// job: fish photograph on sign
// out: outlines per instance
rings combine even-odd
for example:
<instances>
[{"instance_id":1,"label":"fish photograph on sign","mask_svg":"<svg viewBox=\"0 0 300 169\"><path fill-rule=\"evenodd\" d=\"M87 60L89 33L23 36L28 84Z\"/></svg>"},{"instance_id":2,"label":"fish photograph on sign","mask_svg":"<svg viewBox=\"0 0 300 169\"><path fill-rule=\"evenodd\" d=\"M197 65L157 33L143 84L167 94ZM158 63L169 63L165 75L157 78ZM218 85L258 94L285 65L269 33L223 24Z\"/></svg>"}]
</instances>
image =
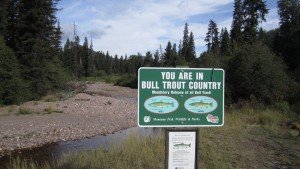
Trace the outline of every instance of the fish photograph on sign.
<instances>
[{"instance_id":1,"label":"fish photograph on sign","mask_svg":"<svg viewBox=\"0 0 300 169\"><path fill-rule=\"evenodd\" d=\"M165 96L155 96L150 98L145 101L144 105L147 110L153 113L164 114L169 113L175 111L178 107L179 105L177 100L171 97Z\"/></svg>"},{"instance_id":2,"label":"fish photograph on sign","mask_svg":"<svg viewBox=\"0 0 300 169\"><path fill-rule=\"evenodd\" d=\"M203 114L208 113L213 111L217 108L218 104L217 103L213 98L205 96L196 96L191 98L190 98L184 103L184 107L189 111L193 113L198 113Z\"/></svg>"},{"instance_id":3,"label":"fish photograph on sign","mask_svg":"<svg viewBox=\"0 0 300 169\"><path fill-rule=\"evenodd\" d=\"M172 147L179 148L184 148L191 147L191 143L187 144L186 144L182 142L182 143L172 145L174 146Z\"/></svg>"}]
</instances>

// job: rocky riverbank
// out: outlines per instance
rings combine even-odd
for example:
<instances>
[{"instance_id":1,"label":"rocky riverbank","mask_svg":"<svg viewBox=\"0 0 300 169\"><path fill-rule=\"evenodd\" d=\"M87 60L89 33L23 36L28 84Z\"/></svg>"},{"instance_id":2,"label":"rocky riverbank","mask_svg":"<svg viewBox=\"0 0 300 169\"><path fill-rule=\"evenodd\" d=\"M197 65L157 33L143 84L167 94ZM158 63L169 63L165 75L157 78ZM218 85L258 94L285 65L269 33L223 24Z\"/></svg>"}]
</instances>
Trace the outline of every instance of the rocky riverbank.
<instances>
[{"instance_id":1,"label":"rocky riverbank","mask_svg":"<svg viewBox=\"0 0 300 169\"><path fill-rule=\"evenodd\" d=\"M38 147L43 145L60 141L73 140L116 132L131 127L136 126L137 96L137 90L124 87L115 86L100 82L95 83L85 83L83 89L66 99L61 99L57 101L35 101L24 103L23 105L11 107L9 111L16 111L16 113L8 113L10 114L0 116L0 156L6 155L17 150ZM8 107L0 108L0 114L6 114L2 111L7 111ZM22 109L30 113L17 113Z\"/></svg>"}]
</instances>

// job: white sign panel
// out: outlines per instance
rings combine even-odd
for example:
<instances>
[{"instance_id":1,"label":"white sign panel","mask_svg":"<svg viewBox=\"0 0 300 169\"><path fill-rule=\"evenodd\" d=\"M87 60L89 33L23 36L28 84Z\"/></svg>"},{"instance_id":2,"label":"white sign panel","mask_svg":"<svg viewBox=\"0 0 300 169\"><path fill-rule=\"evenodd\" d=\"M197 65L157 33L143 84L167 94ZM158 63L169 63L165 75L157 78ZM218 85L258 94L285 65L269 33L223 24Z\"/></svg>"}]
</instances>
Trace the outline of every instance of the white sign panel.
<instances>
[{"instance_id":1,"label":"white sign panel","mask_svg":"<svg viewBox=\"0 0 300 169\"><path fill-rule=\"evenodd\" d=\"M195 169L196 161L196 132L188 132L182 131L178 132L174 131L170 131L169 134L169 141L168 146L169 144L168 157L168 169Z\"/></svg>"}]
</instances>

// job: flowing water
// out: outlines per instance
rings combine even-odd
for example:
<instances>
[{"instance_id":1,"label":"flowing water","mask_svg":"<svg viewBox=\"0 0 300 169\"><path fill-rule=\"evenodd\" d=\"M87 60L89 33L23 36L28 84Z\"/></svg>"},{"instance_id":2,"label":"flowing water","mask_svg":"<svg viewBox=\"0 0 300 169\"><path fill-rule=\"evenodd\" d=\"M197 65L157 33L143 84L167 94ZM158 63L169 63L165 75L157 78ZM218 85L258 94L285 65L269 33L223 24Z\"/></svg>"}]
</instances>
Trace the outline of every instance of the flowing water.
<instances>
[{"instance_id":1,"label":"flowing water","mask_svg":"<svg viewBox=\"0 0 300 169\"><path fill-rule=\"evenodd\" d=\"M111 143L120 143L130 135L135 134L138 136L143 136L150 137L162 134L163 130L160 128L143 128L135 127L131 128L113 134L109 134L104 136L96 136L91 138L87 138L78 140L61 142L56 143L47 145L41 147L28 150L23 150L19 152L14 153L10 156L5 156L0 159L0 167L6 165L10 163L10 159L18 157L22 158L31 159L39 163L49 162L50 164L56 160L60 158L65 154L70 154L79 152L83 151L96 150L101 146L108 149Z\"/></svg>"}]
</instances>

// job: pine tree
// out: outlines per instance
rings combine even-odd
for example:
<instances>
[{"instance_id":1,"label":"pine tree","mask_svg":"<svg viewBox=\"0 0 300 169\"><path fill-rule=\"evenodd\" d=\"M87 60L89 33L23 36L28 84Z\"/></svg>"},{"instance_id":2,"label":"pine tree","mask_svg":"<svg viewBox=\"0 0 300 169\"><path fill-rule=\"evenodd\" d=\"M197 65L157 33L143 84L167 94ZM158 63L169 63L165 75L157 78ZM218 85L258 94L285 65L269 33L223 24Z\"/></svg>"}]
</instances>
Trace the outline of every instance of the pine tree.
<instances>
[{"instance_id":1,"label":"pine tree","mask_svg":"<svg viewBox=\"0 0 300 169\"><path fill-rule=\"evenodd\" d=\"M219 36L219 32L217 26L217 24L215 24L213 28L215 28L213 30L214 34L212 40L212 51L214 52L218 52L220 45Z\"/></svg>"},{"instance_id":2,"label":"pine tree","mask_svg":"<svg viewBox=\"0 0 300 169\"><path fill-rule=\"evenodd\" d=\"M60 53L62 49L61 42L61 37L62 33L61 28L59 20L57 23L57 27L54 28L53 43L54 48L56 51L54 52Z\"/></svg>"},{"instance_id":3,"label":"pine tree","mask_svg":"<svg viewBox=\"0 0 300 169\"><path fill-rule=\"evenodd\" d=\"M104 70L104 66L103 68L102 62L104 62L104 58L103 60L104 56L103 53L99 52L97 52L95 53L94 62L95 68L97 72L105 71Z\"/></svg>"},{"instance_id":4,"label":"pine tree","mask_svg":"<svg viewBox=\"0 0 300 169\"><path fill-rule=\"evenodd\" d=\"M224 34L224 28L222 28L220 34L220 41L222 41L222 38Z\"/></svg>"},{"instance_id":5,"label":"pine tree","mask_svg":"<svg viewBox=\"0 0 300 169\"><path fill-rule=\"evenodd\" d=\"M244 0L243 5L244 13L243 36L245 41L247 42L251 42L256 39L258 31L258 26L259 22L266 21L265 16L268 12L267 6L266 5L266 1L262 0Z\"/></svg>"},{"instance_id":6,"label":"pine tree","mask_svg":"<svg viewBox=\"0 0 300 169\"><path fill-rule=\"evenodd\" d=\"M135 67L134 69L134 64L132 60L132 56L131 55L128 59L127 55L125 55L126 65L126 72L129 74L134 74L135 70L134 72Z\"/></svg>"},{"instance_id":7,"label":"pine tree","mask_svg":"<svg viewBox=\"0 0 300 169\"><path fill-rule=\"evenodd\" d=\"M176 65L183 65L181 66L187 65L186 61L183 55L181 54L183 53L182 50L183 52L182 47L182 40L180 39L178 47L177 57L176 61Z\"/></svg>"},{"instance_id":8,"label":"pine tree","mask_svg":"<svg viewBox=\"0 0 300 169\"><path fill-rule=\"evenodd\" d=\"M219 34L218 30L217 25L213 20L210 20L208 27L208 32L207 32L205 40L207 43L206 45L208 48L207 52L218 52L219 48Z\"/></svg>"},{"instance_id":9,"label":"pine tree","mask_svg":"<svg viewBox=\"0 0 300 169\"><path fill-rule=\"evenodd\" d=\"M20 76L20 66L13 52L5 43L4 39L1 35L0 38L0 105L3 104L16 104L22 102L20 101L24 101L26 93L26 89L23 81Z\"/></svg>"},{"instance_id":10,"label":"pine tree","mask_svg":"<svg viewBox=\"0 0 300 169\"><path fill-rule=\"evenodd\" d=\"M172 47L172 51L174 55L177 55L177 46L175 42Z\"/></svg>"},{"instance_id":11,"label":"pine tree","mask_svg":"<svg viewBox=\"0 0 300 169\"><path fill-rule=\"evenodd\" d=\"M84 71L84 75L87 76L90 74L88 72L89 68L89 52L90 54L89 50L88 41L87 37L85 37L84 42L82 48L82 63Z\"/></svg>"},{"instance_id":12,"label":"pine tree","mask_svg":"<svg viewBox=\"0 0 300 169\"><path fill-rule=\"evenodd\" d=\"M147 51L146 54L144 61L144 66L151 66L153 63L153 59L152 55L150 51Z\"/></svg>"},{"instance_id":13,"label":"pine tree","mask_svg":"<svg viewBox=\"0 0 300 169\"><path fill-rule=\"evenodd\" d=\"M62 33L60 25L60 23L58 20L57 25L54 29L52 37L53 38L51 44L52 42L51 49L51 54L54 56L52 62L53 60L53 64L57 67L62 68L63 63L62 62L63 53L62 49L61 38Z\"/></svg>"},{"instance_id":14,"label":"pine tree","mask_svg":"<svg viewBox=\"0 0 300 169\"><path fill-rule=\"evenodd\" d=\"M105 66L106 64L105 69L106 73L111 74L112 72L112 63L111 58L108 52L108 50L105 56Z\"/></svg>"},{"instance_id":15,"label":"pine tree","mask_svg":"<svg viewBox=\"0 0 300 169\"><path fill-rule=\"evenodd\" d=\"M21 1L11 1L11 16L9 21L10 23L9 28L10 32L8 36L8 43L13 49L21 64L21 74L24 79L30 82L30 87L33 93L33 98L36 98L47 93L50 90L57 87L60 72L58 72L59 63L57 63L58 59L56 51L54 38L57 20L55 16L57 1L47 0L42 1L38 0L25 0Z\"/></svg>"},{"instance_id":16,"label":"pine tree","mask_svg":"<svg viewBox=\"0 0 300 169\"><path fill-rule=\"evenodd\" d=\"M62 61L65 68L71 71L73 71L75 66L74 64L73 57L74 59L73 54L71 48L71 43L69 39L70 38L67 38L66 43L65 43L63 52Z\"/></svg>"},{"instance_id":17,"label":"pine tree","mask_svg":"<svg viewBox=\"0 0 300 169\"><path fill-rule=\"evenodd\" d=\"M20 7L19 9L20 4L20 0L9 0L8 11L7 13L8 21L6 28L7 27L6 31L7 30L5 37L4 35L7 45L16 52L16 46L17 40L16 40L18 36L17 35L18 31L17 22L17 18L20 17L19 10L20 12Z\"/></svg>"},{"instance_id":18,"label":"pine tree","mask_svg":"<svg viewBox=\"0 0 300 169\"><path fill-rule=\"evenodd\" d=\"M155 51L154 56L153 67L159 67L160 65L159 61L160 63L159 57L159 53L157 49L156 52Z\"/></svg>"},{"instance_id":19,"label":"pine tree","mask_svg":"<svg viewBox=\"0 0 300 169\"><path fill-rule=\"evenodd\" d=\"M0 5L1 3L0 8L0 36L4 36L2 37L6 36L7 32L8 20L8 9L9 5L10 1L9 3L10 0L0 0Z\"/></svg>"},{"instance_id":20,"label":"pine tree","mask_svg":"<svg viewBox=\"0 0 300 169\"><path fill-rule=\"evenodd\" d=\"M161 44L160 43L159 49L158 53L159 51L159 63L162 64L163 64L163 60L164 54Z\"/></svg>"},{"instance_id":21,"label":"pine tree","mask_svg":"<svg viewBox=\"0 0 300 169\"><path fill-rule=\"evenodd\" d=\"M181 56L182 52L182 40L180 39L178 47L178 56Z\"/></svg>"},{"instance_id":22,"label":"pine tree","mask_svg":"<svg viewBox=\"0 0 300 169\"><path fill-rule=\"evenodd\" d=\"M289 70L293 71L298 70L298 74L297 72L294 73L296 77L299 75L300 69L300 58L299 60L300 52L300 1L298 0L279 0L278 2L278 6L279 10L278 11L280 18L280 26L278 38L279 38L279 43L276 45L275 50L279 52L283 57L285 62L288 66Z\"/></svg>"},{"instance_id":23,"label":"pine tree","mask_svg":"<svg viewBox=\"0 0 300 169\"><path fill-rule=\"evenodd\" d=\"M95 70L95 56L94 52L95 53L93 49L93 42L91 37L91 41L88 54L88 63L87 76L92 76Z\"/></svg>"},{"instance_id":24,"label":"pine tree","mask_svg":"<svg viewBox=\"0 0 300 169\"><path fill-rule=\"evenodd\" d=\"M163 61L164 66L169 66L171 65L170 61L171 62L173 50L172 52L172 45L170 41L166 44L168 45L166 46L164 55L163 59L162 63Z\"/></svg>"},{"instance_id":25,"label":"pine tree","mask_svg":"<svg viewBox=\"0 0 300 169\"><path fill-rule=\"evenodd\" d=\"M229 52L230 47L230 43L229 34L226 27L225 28L224 30L222 27L221 36L221 48L220 46L221 55L223 55L223 56L228 54Z\"/></svg>"},{"instance_id":26,"label":"pine tree","mask_svg":"<svg viewBox=\"0 0 300 169\"><path fill-rule=\"evenodd\" d=\"M131 55L128 61L129 61L129 67L130 71L129 72L134 75L137 75L138 71L139 68L143 66L144 62L143 64L143 59L140 53L137 54L139 55Z\"/></svg>"},{"instance_id":27,"label":"pine tree","mask_svg":"<svg viewBox=\"0 0 300 169\"><path fill-rule=\"evenodd\" d=\"M185 25L183 33L183 38L182 45L181 54L183 58L184 56L185 60L188 60L189 54L189 34L188 25L186 22Z\"/></svg>"},{"instance_id":28,"label":"pine tree","mask_svg":"<svg viewBox=\"0 0 300 169\"><path fill-rule=\"evenodd\" d=\"M195 47L194 36L192 32L191 32L189 37L188 48L188 58L186 60L187 62L191 62L193 63L195 61L196 57Z\"/></svg>"},{"instance_id":29,"label":"pine tree","mask_svg":"<svg viewBox=\"0 0 300 169\"><path fill-rule=\"evenodd\" d=\"M278 13L280 17L280 31L283 36L289 36L300 29L300 1L298 0L279 0L278 3Z\"/></svg>"},{"instance_id":30,"label":"pine tree","mask_svg":"<svg viewBox=\"0 0 300 169\"><path fill-rule=\"evenodd\" d=\"M234 44L238 44L242 42L242 30L244 18L243 17L243 11L242 0L235 0L234 3L233 19L231 29L231 34L230 32L231 38L231 42Z\"/></svg>"},{"instance_id":31,"label":"pine tree","mask_svg":"<svg viewBox=\"0 0 300 169\"><path fill-rule=\"evenodd\" d=\"M174 43L172 49L172 56L170 61L170 65L173 67L177 67L176 66L178 63L178 55L177 50L176 43Z\"/></svg>"},{"instance_id":32,"label":"pine tree","mask_svg":"<svg viewBox=\"0 0 300 169\"><path fill-rule=\"evenodd\" d=\"M120 59L120 73L125 73L125 61L123 56L121 56Z\"/></svg>"},{"instance_id":33,"label":"pine tree","mask_svg":"<svg viewBox=\"0 0 300 169\"><path fill-rule=\"evenodd\" d=\"M208 26L208 32L206 34L205 40L207 48L207 49L208 54L211 50L212 46L212 40L213 32L211 22L210 22Z\"/></svg>"},{"instance_id":34,"label":"pine tree","mask_svg":"<svg viewBox=\"0 0 300 169\"><path fill-rule=\"evenodd\" d=\"M75 34L73 45L71 48L72 48L73 57L75 57L71 60L73 60L73 71L75 75L76 78L79 78L84 76L83 60L82 57L82 49L80 45L80 40L79 36L78 36Z\"/></svg>"},{"instance_id":35,"label":"pine tree","mask_svg":"<svg viewBox=\"0 0 300 169\"><path fill-rule=\"evenodd\" d=\"M119 63L118 55L115 55L112 65L114 74L115 73L119 73L119 66L120 68Z\"/></svg>"}]
</instances>

